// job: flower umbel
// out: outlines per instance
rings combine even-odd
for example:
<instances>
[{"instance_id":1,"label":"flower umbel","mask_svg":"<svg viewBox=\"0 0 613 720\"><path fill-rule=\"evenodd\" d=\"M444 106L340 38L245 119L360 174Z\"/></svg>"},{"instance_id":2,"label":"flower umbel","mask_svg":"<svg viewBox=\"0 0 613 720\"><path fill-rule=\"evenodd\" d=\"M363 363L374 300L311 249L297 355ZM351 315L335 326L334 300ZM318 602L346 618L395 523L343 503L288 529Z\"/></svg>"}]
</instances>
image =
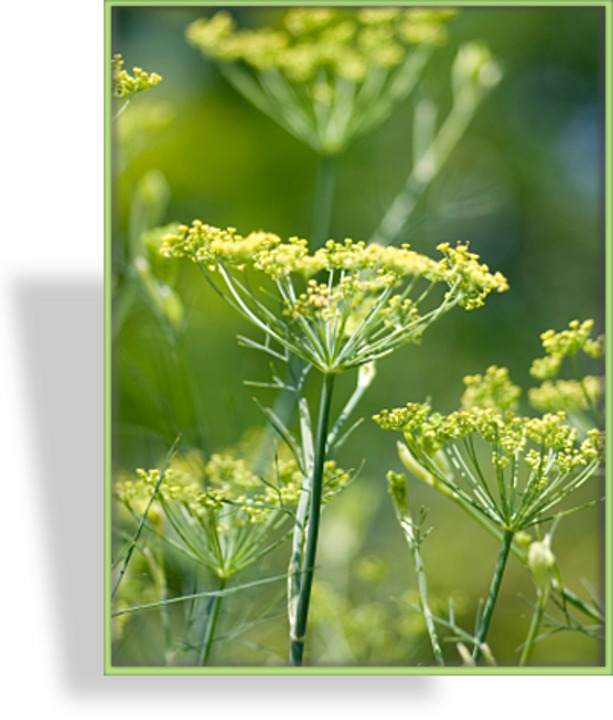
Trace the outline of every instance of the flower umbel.
<instances>
[{"instance_id":1,"label":"flower umbel","mask_svg":"<svg viewBox=\"0 0 613 720\"><path fill-rule=\"evenodd\" d=\"M528 393L531 405L542 412L554 412L559 410L570 411L577 409L588 410L592 406L596 406L604 395L604 377L587 375L579 380L558 380L554 381L546 380L537 388L531 388Z\"/></svg>"},{"instance_id":2,"label":"flower umbel","mask_svg":"<svg viewBox=\"0 0 613 720\"><path fill-rule=\"evenodd\" d=\"M492 274L465 245L441 244L438 249L444 257L437 261L411 250L408 245L396 247L346 240L341 243L330 240L319 250L309 253L307 240L294 237L285 242L273 233L258 231L243 237L233 228L222 230L195 220L190 227L182 224L176 233L165 236L160 252L167 257L186 257L198 264L216 289L242 314L266 334L266 346L258 346L276 356L280 353L269 346L270 342L310 363L324 373L335 373L365 364L389 354L402 345L418 341L424 331L436 318L457 304L469 310L481 306L489 292L503 292L509 287L501 273ZM256 295L247 282L239 280L238 273L261 272L276 288L276 301L266 300L264 293ZM441 285L446 289L437 296L433 289ZM225 292L218 286L216 276L225 284Z\"/></svg>"},{"instance_id":3,"label":"flower umbel","mask_svg":"<svg viewBox=\"0 0 613 720\"><path fill-rule=\"evenodd\" d=\"M592 338L594 322L591 318L582 322L575 320L569 323L568 328L559 332L549 330L541 334L541 339L546 355L533 361L530 371L532 376L542 381L541 386L531 389L528 394L529 401L537 410L554 412L562 410L572 414L581 426L585 426L588 413L600 428L604 426L604 415L602 405L605 389L604 377L584 373L583 369L579 367L579 358L584 361L588 358L592 362L604 359L605 335ZM565 358L574 375L572 379L559 378Z\"/></svg>"},{"instance_id":4,"label":"flower umbel","mask_svg":"<svg viewBox=\"0 0 613 720\"><path fill-rule=\"evenodd\" d=\"M341 151L352 138L367 131L384 120L398 103L411 92L432 52L447 41L446 24L457 11L449 9L366 8L355 10L332 8L295 8L285 12L279 26L253 29L239 29L230 13L225 10L195 21L187 28L187 39L207 58L213 59L230 82L254 104L275 119L290 132L323 154L335 154Z\"/></svg>"},{"instance_id":5,"label":"flower umbel","mask_svg":"<svg viewBox=\"0 0 613 720\"><path fill-rule=\"evenodd\" d=\"M150 521L161 528L164 521L173 532L164 531L175 547L221 578L231 577L250 565L288 539L291 515L298 503L303 482L303 472L293 458L278 458L271 470L272 478L265 482L253 473L245 460L229 453L211 455L207 462L198 454L175 460L160 484L156 502L149 515ZM116 499L129 508L133 515L138 516L149 499L160 478L160 469L138 469L135 476L120 478L113 489ZM350 481L351 475L329 460L324 466L323 501L328 502Z\"/></svg>"},{"instance_id":6,"label":"flower umbel","mask_svg":"<svg viewBox=\"0 0 613 720\"><path fill-rule=\"evenodd\" d=\"M465 377L464 382L466 389L461 399L461 404L463 408L478 407L503 412L516 409L521 392L520 388L511 382L507 368L494 366L490 366L483 375L477 374Z\"/></svg>"},{"instance_id":7,"label":"flower umbel","mask_svg":"<svg viewBox=\"0 0 613 720\"><path fill-rule=\"evenodd\" d=\"M472 508L502 530L514 533L550 520L558 514L567 514L579 508L557 507L593 475L602 461L604 452L603 434L593 429L582 443L578 439L576 430L567 424L565 413L547 414L537 418L518 416L509 411L501 414L490 408L471 407L444 415L435 412L426 404L409 403L406 407L382 412L373 418L384 429L400 432L413 460L438 482L429 483L466 507ZM448 460L447 469L433 456L442 451Z\"/></svg>"},{"instance_id":8,"label":"flower umbel","mask_svg":"<svg viewBox=\"0 0 613 720\"><path fill-rule=\"evenodd\" d=\"M553 330L549 330L541 334L542 345L547 354L542 358L538 358L533 362L530 372L536 378L542 380L556 376L565 357L574 357L577 353L582 352L590 357L598 359L604 357L604 336L600 336L594 339L590 336L595 322L591 318L582 322L575 320L571 321L567 329L557 333Z\"/></svg>"},{"instance_id":9,"label":"flower umbel","mask_svg":"<svg viewBox=\"0 0 613 720\"><path fill-rule=\"evenodd\" d=\"M158 74L154 72L148 73L138 67L134 67L131 76L124 68L124 61L121 54L115 54L112 59L112 89L114 97L123 98L130 97L138 93L154 87L162 81L162 77Z\"/></svg>"}]
</instances>

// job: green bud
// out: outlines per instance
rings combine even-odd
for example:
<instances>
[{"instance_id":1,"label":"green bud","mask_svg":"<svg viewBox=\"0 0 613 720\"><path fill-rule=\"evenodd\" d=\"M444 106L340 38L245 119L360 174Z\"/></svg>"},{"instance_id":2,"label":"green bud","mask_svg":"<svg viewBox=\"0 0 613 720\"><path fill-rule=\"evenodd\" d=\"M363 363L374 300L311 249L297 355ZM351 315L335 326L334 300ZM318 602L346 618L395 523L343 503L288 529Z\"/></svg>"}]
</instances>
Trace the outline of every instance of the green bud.
<instances>
[{"instance_id":1,"label":"green bud","mask_svg":"<svg viewBox=\"0 0 613 720\"><path fill-rule=\"evenodd\" d=\"M536 541L531 544L528 551L528 565L532 574L539 593L548 593L551 585L551 572L555 565L555 557L550 549L551 537L548 533L542 541Z\"/></svg>"},{"instance_id":2,"label":"green bud","mask_svg":"<svg viewBox=\"0 0 613 720\"><path fill-rule=\"evenodd\" d=\"M532 538L530 534L524 531L517 531L514 536L514 541L520 546L524 548L529 546L532 542Z\"/></svg>"},{"instance_id":3,"label":"green bud","mask_svg":"<svg viewBox=\"0 0 613 720\"><path fill-rule=\"evenodd\" d=\"M408 497L408 488L406 478L403 473L397 473L393 471L387 472L388 491L392 497L399 513L402 517L408 515L409 510Z\"/></svg>"},{"instance_id":4,"label":"green bud","mask_svg":"<svg viewBox=\"0 0 613 720\"><path fill-rule=\"evenodd\" d=\"M455 91L458 92L467 83L480 87L486 88L495 86L500 82L502 75L499 65L494 60L489 49L481 43L472 42L461 46L452 66L452 79Z\"/></svg>"},{"instance_id":5,"label":"green bud","mask_svg":"<svg viewBox=\"0 0 613 720\"><path fill-rule=\"evenodd\" d=\"M436 484L434 477L426 470L418 462L410 450L405 443L398 441L397 444L398 455L402 463L408 471L417 478L425 482L431 486L435 486Z\"/></svg>"}]
</instances>

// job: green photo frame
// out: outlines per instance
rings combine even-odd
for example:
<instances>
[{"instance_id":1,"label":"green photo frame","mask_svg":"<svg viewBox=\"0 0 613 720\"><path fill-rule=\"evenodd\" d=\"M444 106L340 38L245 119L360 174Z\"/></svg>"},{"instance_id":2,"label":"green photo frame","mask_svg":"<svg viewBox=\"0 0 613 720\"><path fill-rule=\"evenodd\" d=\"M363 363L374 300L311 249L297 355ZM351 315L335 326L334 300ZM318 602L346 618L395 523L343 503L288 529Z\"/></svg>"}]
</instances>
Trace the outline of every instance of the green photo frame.
<instances>
[{"instance_id":1,"label":"green photo frame","mask_svg":"<svg viewBox=\"0 0 613 720\"><path fill-rule=\"evenodd\" d=\"M611 2L226 3L105 0L105 675L611 675L611 480L606 433L611 293Z\"/></svg>"}]
</instances>

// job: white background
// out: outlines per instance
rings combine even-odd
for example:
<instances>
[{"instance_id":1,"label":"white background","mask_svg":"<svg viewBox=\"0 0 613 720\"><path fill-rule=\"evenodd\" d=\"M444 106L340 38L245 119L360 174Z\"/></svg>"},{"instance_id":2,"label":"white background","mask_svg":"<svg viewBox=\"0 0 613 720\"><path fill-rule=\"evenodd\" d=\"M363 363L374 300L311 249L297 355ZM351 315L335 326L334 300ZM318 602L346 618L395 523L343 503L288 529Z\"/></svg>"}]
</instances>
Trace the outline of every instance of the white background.
<instances>
[{"instance_id":1,"label":"white background","mask_svg":"<svg viewBox=\"0 0 613 720\"><path fill-rule=\"evenodd\" d=\"M0 329L1 386L0 571L0 681L5 717L122 718L202 717L219 711L230 717L254 712L272 717L310 717L316 711L326 718L363 711L366 716L396 711L407 717L469 716L473 718L573 718L611 707L613 677L562 677L424 678L408 677L240 678L104 677L102 624L103 458L103 47L104 11L102 0L4 3L0 18L0 45L2 76L1 186Z\"/></svg>"}]
</instances>

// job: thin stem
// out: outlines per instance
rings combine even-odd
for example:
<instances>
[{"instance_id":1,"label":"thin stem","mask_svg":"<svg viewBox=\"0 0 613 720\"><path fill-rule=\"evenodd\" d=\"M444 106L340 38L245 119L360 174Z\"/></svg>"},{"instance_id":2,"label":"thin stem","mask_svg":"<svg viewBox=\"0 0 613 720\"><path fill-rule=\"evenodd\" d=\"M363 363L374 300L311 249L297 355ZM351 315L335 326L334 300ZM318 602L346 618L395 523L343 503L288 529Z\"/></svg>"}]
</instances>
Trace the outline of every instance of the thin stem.
<instances>
[{"instance_id":1,"label":"thin stem","mask_svg":"<svg viewBox=\"0 0 613 720\"><path fill-rule=\"evenodd\" d=\"M455 98L451 111L428 146L416 161L403 187L390 206L370 239L383 244L392 244L406 226L419 200L431 182L436 177L461 138L473 116L482 94L475 95L471 92L464 92Z\"/></svg>"},{"instance_id":2,"label":"thin stem","mask_svg":"<svg viewBox=\"0 0 613 720\"><path fill-rule=\"evenodd\" d=\"M175 440L168 453L165 462L155 486L143 513L136 531L127 552L116 582L111 593L111 600L115 597L120 584L126 572L134 550L138 543L141 534L146 524L148 514L174 456L181 437L180 434Z\"/></svg>"},{"instance_id":3,"label":"thin stem","mask_svg":"<svg viewBox=\"0 0 613 720\"><path fill-rule=\"evenodd\" d=\"M328 373L323 375L320 402L320 406L315 439L315 449L312 481L310 491L310 502L306 538L305 554L302 568L295 623L291 630L290 659L291 666L301 666L305 641L319 530L323 489L323 478L332 394L335 375Z\"/></svg>"},{"instance_id":4,"label":"thin stem","mask_svg":"<svg viewBox=\"0 0 613 720\"><path fill-rule=\"evenodd\" d=\"M482 508L473 505L469 499L457 493L457 489L449 484L445 476L438 471L436 465L428 462L422 457L420 459L423 465L438 481L437 490L453 500L457 504L474 520L495 539L501 542L503 537L503 532L498 528L499 518L493 518L484 512ZM577 595L559 582L554 581L552 592L559 595L559 603L563 606L569 603L595 621L603 623L603 616L597 609L581 600ZM516 544L512 544L510 552L525 566L527 562L527 553ZM418 457L415 446L406 444L410 451Z\"/></svg>"},{"instance_id":5,"label":"thin stem","mask_svg":"<svg viewBox=\"0 0 613 720\"><path fill-rule=\"evenodd\" d=\"M445 664L436 629L433 615L429 605L427 583L425 568L420 550L420 540L416 533L413 521L408 515L404 516L400 516L400 523L403 530L412 555L415 573L416 573L419 593L426 626L435 660L438 666L444 666Z\"/></svg>"},{"instance_id":6,"label":"thin stem","mask_svg":"<svg viewBox=\"0 0 613 720\"><path fill-rule=\"evenodd\" d=\"M547 593L539 589L537 603L535 607L527 639L524 645L521 657L519 662L519 666L524 666L528 663L541 622L544 612L545 605L547 597Z\"/></svg>"},{"instance_id":7,"label":"thin stem","mask_svg":"<svg viewBox=\"0 0 613 720\"><path fill-rule=\"evenodd\" d=\"M334 199L337 159L336 155L321 155L317 171L311 238L312 248L316 249L322 246L329 238L330 229Z\"/></svg>"},{"instance_id":8,"label":"thin stem","mask_svg":"<svg viewBox=\"0 0 613 720\"><path fill-rule=\"evenodd\" d=\"M473 653L473 658L477 663L481 654L481 648L485 641L489 628L494 610L506 564L513 540L514 532L510 530L505 530L502 539L501 547L499 552L493 577L480 626L476 644Z\"/></svg>"},{"instance_id":9,"label":"thin stem","mask_svg":"<svg viewBox=\"0 0 613 720\"><path fill-rule=\"evenodd\" d=\"M128 97L127 99L121 107L115 114L116 115L112 116L111 121L112 122L116 121L127 108L129 105L131 101L131 97Z\"/></svg>"},{"instance_id":10,"label":"thin stem","mask_svg":"<svg viewBox=\"0 0 613 720\"><path fill-rule=\"evenodd\" d=\"M211 648L214 639L215 629L218 621L222 599L223 595L217 595L208 599L207 606L207 617L205 631L202 643L198 665L203 666L207 665L210 656ZM226 582L225 578L220 578L219 587L220 592L224 590Z\"/></svg>"},{"instance_id":11,"label":"thin stem","mask_svg":"<svg viewBox=\"0 0 613 720\"><path fill-rule=\"evenodd\" d=\"M113 618L137 612L155 609L163 605L172 605L195 600L205 597L225 596L235 594L259 586L283 580L287 580L287 573L270 577L254 581L241 585L235 585L228 589L213 591L208 591L175 597L162 602L153 602L130 607L115 611L111 615Z\"/></svg>"}]
</instances>

